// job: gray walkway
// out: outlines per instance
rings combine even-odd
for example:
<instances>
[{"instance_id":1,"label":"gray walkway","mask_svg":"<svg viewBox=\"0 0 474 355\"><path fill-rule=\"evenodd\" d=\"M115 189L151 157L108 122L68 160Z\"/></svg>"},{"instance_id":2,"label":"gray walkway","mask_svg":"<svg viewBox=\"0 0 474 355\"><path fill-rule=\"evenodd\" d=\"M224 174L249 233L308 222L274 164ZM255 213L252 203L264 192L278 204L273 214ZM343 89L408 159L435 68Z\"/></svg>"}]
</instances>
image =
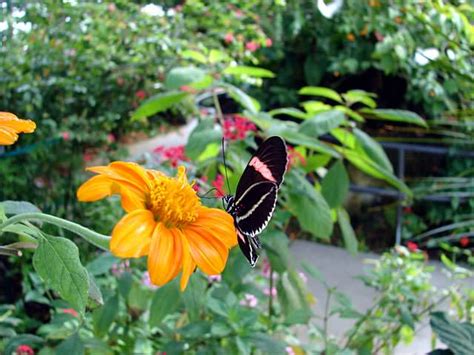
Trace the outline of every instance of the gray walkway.
<instances>
[{"instance_id":1,"label":"gray walkway","mask_svg":"<svg viewBox=\"0 0 474 355\"><path fill-rule=\"evenodd\" d=\"M370 266L364 262L368 259L376 259L379 255L368 253L361 253L356 256L351 255L343 249L307 241L296 241L292 246L292 250L295 256L295 260L306 261L315 266L325 278L329 284L350 297L355 308L362 312L369 308L376 294L374 290L367 287L356 277L363 274ZM132 159L153 151L158 146L173 146L185 144L192 130L198 123L194 120L176 131L128 146ZM431 330L426 319L412 344L397 347L396 354L425 354L431 350ZM309 278L308 283L310 290L315 296L318 301L315 306L316 314L322 314L326 295L323 286L318 282ZM329 324L329 332L337 337L341 337L354 322L346 319L332 319ZM449 280L440 270L440 265L435 263L436 268L432 280L435 286L442 288L449 285Z\"/></svg>"}]
</instances>

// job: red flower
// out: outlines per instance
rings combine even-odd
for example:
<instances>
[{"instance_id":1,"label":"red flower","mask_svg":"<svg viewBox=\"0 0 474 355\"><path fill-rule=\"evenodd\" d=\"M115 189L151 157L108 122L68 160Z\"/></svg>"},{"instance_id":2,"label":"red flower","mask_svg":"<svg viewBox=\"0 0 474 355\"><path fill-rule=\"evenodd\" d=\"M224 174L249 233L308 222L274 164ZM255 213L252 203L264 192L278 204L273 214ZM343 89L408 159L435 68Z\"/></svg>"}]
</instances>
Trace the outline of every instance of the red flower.
<instances>
[{"instance_id":1,"label":"red flower","mask_svg":"<svg viewBox=\"0 0 474 355\"><path fill-rule=\"evenodd\" d=\"M413 213L412 212L412 210L411 206L407 206L403 208L404 213L409 214Z\"/></svg>"},{"instance_id":2,"label":"red flower","mask_svg":"<svg viewBox=\"0 0 474 355\"><path fill-rule=\"evenodd\" d=\"M69 309L63 309L62 312L68 314L73 315L71 316L77 317L79 316L77 311L71 308L67 308Z\"/></svg>"},{"instance_id":3,"label":"red flower","mask_svg":"<svg viewBox=\"0 0 474 355\"><path fill-rule=\"evenodd\" d=\"M265 45L266 47L270 47L274 44L273 43L271 38L267 38L265 41Z\"/></svg>"},{"instance_id":4,"label":"red flower","mask_svg":"<svg viewBox=\"0 0 474 355\"><path fill-rule=\"evenodd\" d=\"M89 153L90 152L85 152L83 155L83 160L84 162L88 162L92 161L94 157L93 154Z\"/></svg>"},{"instance_id":5,"label":"red flower","mask_svg":"<svg viewBox=\"0 0 474 355\"><path fill-rule=\"evenodd\" d=\"M225 139L236 141L234 140L241 140L245 138L247 132L252 131L256 131L256 126L245 117L237 114L232 115L228 115L224 120L223 127L223 134Z\"/></svg>"},{"instance_id":6,"label":"red flower","mask_svg":"<svg viewBox=\"0 0 474 355\"><path fill-rule=\"evenodd\" d=\"M61 132L61 137L64 138L62 139L66 141L70 140L71 136L69 132L67 131L63 131L65 132Z\"/></svg>"},{"instance_id":7,"label":"red flower","mask_svg":"<svg viewBox=\"0 0 474 355\"><path fill-rule=\"evenodd\" d=\"M227 33L224 37L224 42L228 44L232 43L234 40L234 35L231 33Z\"/></svg>"},{"instance_id":8,"label":"red flower","mask_svg":"<svg viewBox=\"0 0 474 355\"><path fill-rule=\"evenodd\" d=\"M187 161L188 159L185 155L185 149L184 145L180 145L178 146L172 147L168 147L160 146L154 149L154 152L160 155L164 162L165 161L169 161L172 167L177 167L179 163L183 161Z\"/></svg>"},{"instance_id":9,"label":"red flower","mask_svg":"<svg viewBox=\"0 0 474 355\"><path fill-rule=\"evenodd\" d=\"M114 143L116 140L115 136L113 135L115 134L109 133L107 136L107 141L110 143Z\"/></svg>"},{"instance_id":10,"label":"red flower","mask_svg":"<svg viewBox=\"0 0 474 355\"><path fill-rule=\"evenodd\" d=\"M33 349L30 346L26 345L19 345L16 349L16 355L34 355L35 353Z\"/></svg>"},{"instance_id":11,"label":"red flower","mask_svg":"<svg viewBox=\"0 0 474 355\"><path fill-rule=\"evenodd\" d=\"M259 44L256 42L254 41L250 41L245 44L245 48L251 52L255 52L259 47Z\"/></svg>"},{"instance_id":12,"label":"red flower","mask_svg":"<svg viewBox=\"0 0 474 355\"><path fill-rule=\"evenodd\" d=\"M141 100L145 99L147 94L146 93L144 90L138 90L135 94L136 97L140 100Z\"/></svg>"},{"instance_id":13,"label":"red flower","mask_svg":"<svg viewBox=\"0 0 474 355\"><path fill-rule=\"evenodd\" d=\"M460 237L459 244L463 247L467 247L469 244L469 238L465 236L461 238Z\"/></svg>"},{"instance_id":14,"label":"red flower","mask_svg":"<svg viewBox=\"0 0 474 355\"><path fill-rule=\"evenodd\" d=\"M306 165L306 160L304 156L301 153L294 149L294 147L290 146L288 146L289 158L289 168L293 167L291 166L300 165L298 164Z\"/></svg>"},{"instance_id":15,"label":"red flower","mask_svg":"<svg viewBox=\"0 0 474 355\"><path fill-rule=\"evenodd\" d=\"M408 241L407 244L407 248L412 252L416 252L418 250L418 246L417 243L410 241Z\"/></svg>"},{"instance_id":16,"label":"red flower","mask_svg":"<svg viewBox=\"0 0 474 355\"><path fill-rule=\"evenodd\" d=\"M211 184L216 190L215 196L219 198L225 196L224 187L224 177L220 174L219 173L216 177L216 178Z\"/></svg>"},{"instance_id":17,"label":"red flower","mask_svg":"<svg viewBox=\"0 0 474 355\"><path fill-rule=\"evenodd\" d=\"M207 176L203 176L199 179L197 179L193 186L192 186L194 190L198 193L200 192L202 185L203 184L207 182Z\"/></svg>"}]
</instances>

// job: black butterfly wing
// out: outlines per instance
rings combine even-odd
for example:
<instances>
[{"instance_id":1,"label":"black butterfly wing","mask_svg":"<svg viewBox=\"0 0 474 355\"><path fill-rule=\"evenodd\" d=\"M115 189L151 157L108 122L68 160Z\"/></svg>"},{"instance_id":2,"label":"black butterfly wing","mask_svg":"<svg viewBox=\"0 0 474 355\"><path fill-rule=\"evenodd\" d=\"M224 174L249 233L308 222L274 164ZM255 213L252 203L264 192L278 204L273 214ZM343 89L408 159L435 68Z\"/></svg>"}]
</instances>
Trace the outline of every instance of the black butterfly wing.
<instances>
[{"instance_id":1,"label":"black butterfly wing","mask_svg":"<svg viewBox=\"0 0 474 355\"><path fill-rule=\"evenodd\" d=\"M272 136L263 142L257 151L250 160L245 169L239 181L236 191L235 197L237 201L243 194L247 190L254 184L258 182L265 181L274 183L279 187L283 180L283 177L287 167L288 161L288 155L286 145L283 139L277 136Z\"/></svg>"},{"instance_id":2,"label":"black butterfly wing","mask_svg":"<svg viewBox=\"0 0 474 355\"><path fill-rule=\"evenodd\" d=\"M244 255L248 260L251 266L254 267L257 261L259 256L256 250L261 247L258 238L252 238L246 235L242 234L238 227L236 227L237 230L239 247Z\"/></svg>"}]
</instances>

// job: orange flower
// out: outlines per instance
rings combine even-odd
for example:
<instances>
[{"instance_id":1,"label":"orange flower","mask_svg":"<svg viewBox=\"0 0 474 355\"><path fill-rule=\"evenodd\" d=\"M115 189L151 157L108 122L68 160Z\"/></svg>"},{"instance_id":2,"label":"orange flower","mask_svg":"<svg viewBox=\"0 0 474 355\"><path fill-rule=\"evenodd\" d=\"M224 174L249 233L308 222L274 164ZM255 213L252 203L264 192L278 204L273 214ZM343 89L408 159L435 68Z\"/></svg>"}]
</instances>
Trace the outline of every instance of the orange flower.
<instances>
[{"instance_id":1,"label":"orange flower","mask_svg":"<svg viewBox=\"0 0 474 355\"><path fill-rule=\"evenodd\" d=\"M10 145L16 142L18 138L18 133L31 133L35 130L36 126L34 122L30 120L26 120L18 119L14 114L6 112L0 112L0 145Z\"/></svg>"},{"instance_id":2,"label":"orange flower","mask_svg":"<svg viewBox=\"0 0 474 355\"><path fill-rule=\"evenodd\" d=\"M122 206L127 213L114 227L109 248L114 255L124 258L136 258L148 255L148 269L152 283L161 286L173 279L181 272L181 291L186 288L189 278L197 266L208 275L221 274L227 261L229 249L238 243L232 217L222 210L202 206L198 196L187 179L184 166L179 167L176 177L169 177L158 171L145 169L135 163L123 162L114 162L106 166L91 167L87 169L98 174L86 182L78 189L77 196L80 201L95 201L113 194L120 194Z\"/></svg>"},{"instance_id":3,"label":"orange flower","mask_svg":"<svg viewBox=\"0 0 474 355\"><path fill-rule=\"evenodd\" d=\"M351 42L354 42L356 39L354 35L355 34L350 33L346 35L347 40Z\"/></svg>"}]
</instances>

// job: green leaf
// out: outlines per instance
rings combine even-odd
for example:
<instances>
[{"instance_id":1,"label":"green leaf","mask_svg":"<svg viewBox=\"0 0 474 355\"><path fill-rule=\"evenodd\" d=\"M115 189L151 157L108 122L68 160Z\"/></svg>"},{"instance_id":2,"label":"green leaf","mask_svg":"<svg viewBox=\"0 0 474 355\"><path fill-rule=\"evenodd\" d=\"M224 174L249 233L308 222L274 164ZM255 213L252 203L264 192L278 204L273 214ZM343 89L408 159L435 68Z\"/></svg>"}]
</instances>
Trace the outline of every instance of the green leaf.
<instances>
[{"instance_id":1,"label":"green leaf","mask_svg":"<svg viewBox=\"0 0 474 355\"><path fill-rule=\"evenodd\" d=\"M183 86L189 85L196 82L203 80L206 74L203 70L195 67L189 66L191 67L181 67L173 68L167 75L164 83L164 87L169 90L175 90L179 89Z\"/></svg>"},{"instance_id":2,"label":"green leaf","mask_svg":"<svg viewBox=\"0 0 474 355\"><path fill-rule=\"evenodd\" d=\"M181 101L188 96L188 93L179 91L171 91L162 93L155 95L144 102L141 105L132 115L132 120L137 120L151 116L155 114L166 110L175 105Z\"/></svg>"},{"instance_id":3,"label":"green leaf","mask_svg":"<svg viewBox=\"0 0 474 355\"><path fill-rule=\"evenodd\" d=\"M373 94L368 93L362 90L351 90L342 95L348 104L351 105L355 103L361 103L370 108L375 109L377 105L374 99L372 98Z\"/></svg>"},{"instance_id":4,"label":"green leaf","mask_svg":"<svg viewBox=\"0 0 474 355\"><path fill-rule=\"evenodd\" d=\"M0 202L0 207L1 205L4 209L4 213L7 215L15 215L25 213L32 213L41 212L41 210L37 207L31 203L26 201L13 201L8 200Z\"/></svg>"},{"instance_id":5,"label":"green leaf","mask_svg":"<svg viewBox=\"0 0 474 355\"><path fill-rule=\"evenodd\" d=\"M342 208L337 209L339 227L340 227L345 246L345 248L353 255L357 254L358 246L358 242L350 221L350 218L346 210Z\"/></svg>"},{"instance_id":6,"label":"green leaf","mask_svg":"<svg viewBox=\"0 0 474 355\"><path fill-rule=\"evenodd\" d=\"M78 248L73 242L65 238L45 236L39 239L39 243L33 257L33 265L36 271L46 284L54 290L73 307L83 314L87 303L88 297L89 283L87 270L83 267L80 261Z\"/></svg>"},{"instance_id":7,"label":"green leaf","mask_svg":"<svg viewBox=\"0 0 474 355\"><path fill-rule=\"evenodd\" d=\"M186 156L193 160L198 160L201 156L206 157L208 146L211 145L220 147L220 143L222 135L221 129L219 126L215 125L213 120L209 119L210 120L202 120L196 128L194 129L189 138L185 149L186 153ZM215 149L213 152L215 153Z\"/></svg>"},{"instance_id":8,"label":"green leaf","mask_svg":"<svg viewBox=\"0 0 474 355\"><path fill-rule=\"evenodd\" d=\"M278 230L269 230L267 233L267 231L262 235L262 239L266 254L269 260L273 270L279 273L285 272L288 268L289 259L290 259L288 246L289 242L286 234Z\"/></svg>"},{"instance_id":9,"label":"green leaf","mask_svg":"<svg viewBox=\"0 0 474 355\"><path fill-rule=\"evenodd\" d=\"M88 273L89 284L88 295L89 299L92 301L89 305L90 307L101 306L105 303L104 302L102 294L95 280L94 276L90 273Z\"/></svg>"},{"instance_id":10,"label":"green leaf","mask_svg":"<svg viewBox=\"0 0 474 355\"><path fill-rule=\"evenodd\" d=\"M75 334L71 336L67 339L60 343L56 349L56 353L59 355L60 354L77 355L83 355L85 352L85 348L83 343L78 334L79 333L75 333Z\"/></svg>"},{"instance_id":11,"label":"green leaf","mask_svg":"<svg viewBox=\"0 0 474 355\"><path fill-rule=\"evenodd\" d=\"M317 114L313 117L305 121L301 124L299 128L299 132L303 133L310 136L318 137L325 134L329 132L333 129L341 125L345 120L345 116L341 111L337 110L332 110L330 111L322 112Z\"/></svg>"},{"instance_id":12,"label":"green leaf","mask_svg":"<svg viewBox=\"0 0 474 355\"><path fill-rule=\"evenodd\" d=\"M158 326L168 314L172 313L177 310L181 303L181 294L179 288L178 280L176 279L157 289L154 293L150 310L150 321L149 319L150 326Z\"/></svg>"},{"instance_id":13,"label":"green leaf","mask_svg":"<svg viewBox=\"0 0 474 355\"><path fill-rule=\"evenodd\" d=\"M367 108L365 109L361 109L360 112L376 118L378 119L399 122L411 123L423 127L428 128L426 121L422 117L415 113L411 111L392 109L371 109Z\"/></svg>"},{"instance_id":14,"label":"green leaf","mask_svg":"<svg viewBox=\"0 0 474 355\"><path fill-rule=\"evenodd\" d=\"M391 163L381 145L366 133L356 128L353 129L354 136L359 144L361 148L367 155L371 159L380 166L389 171L393 174L393 168Z\"/></svg>"},{"instance_id":15,"label":"green leaf","mask_svg":"<svg viewBox=\"0 0 474 355\"><path fill-rule=\"evenodd\" d=\"M302 111L295 108L278 108L280 109L275 109L268 112L271 116L284 115L286 115L295 118L306 120L309 116L308 114Z\"/></svg>"},{"instance_id":16,"label":"green leaf","mask_svg":"<svg viewBox=\"0 0 474 355\"><path fill-rule=\"evenodd\" d=\"M346 129L344 128L336 128L330 131L330 132L333 137L334 137L342 144L346 147L350 148L350 149L354 150L356 146L356 140L354 135Z\"/></svg>"},{"instance_id":17,"label":"green leaf","mask_svg":"<svg viewBox=\"0 0 474 355\"><path fill-rule=\"evenodd\" d=\"M186 309L188 313L189 318L191 322L198 320L202 309L203 309L205 301L205 294L207 283L201 275L197 273L190 276L189 282L186 289L183 293L183 300Z\"/></svg>"},{"instance_id":18,"label":"green leaf","mask_svg":"<svg viewBox=\"0 0 474 355\"><path fill-rule=\"evenodd\" d=\"M457 355L466 355L474 353L474 335L471 330L472 324L457 322L448 317L445 312L431 312L430 323L432 329L442 342L448 345L450 349Z\"/></svg>"},{"instance_id":19,"label":"green leaf","mask_svg":"<svg viewBox=\"0 0 474 355\"><path fill-rule=\"evenodd\" d=\"M328 240L333 231L333 223L329 206L323 197L307 180L304 176L292 170L287 176L288 186L291 186L291 190L288 196L287 207L297 218L303 230L309 232L316 237Z\"/></svg>"},{"instance_id":20,"label":"green leaf","mask_svg":"<svg viewBox=\"0 0 474 355\"><path fill-rule=\"evenodd\" d=\"M224 61L229 60L229 56L225 51L221 51L213 49L211 49L209 55L209 62L211 63L215 63Z\"/></svg>"},{"instance_id":21,"label":"green leaf","mask_svg":"<svg viewBox=\"0 0 474 355\"><path fill-rule=\"evenodd\" d=\"M98 276L107 273L114 264L119 262L119 259L111 254L107 252L105 252L87 264L86 267L91 274L95 276Z\"/></svg>"},{"instance_id":22,"label":"green leaf","mask_svg":"<svg viewBox=\"0 0 474 355\"><path fill-rule=\"evenodd\" d=\"M197 159L200 162L205 161L209 159L213 159L217 157L218 156L220 152L221 146L219 143L215 142L216 143L211 143L206 146L205 150L201 153Z\"/></svg>"},{"instance_id":23,"label":"green leaf","mask_svg":"<svg viewBox=\"0 0 474 355\"><path fill-rule=\"evenodd\" d=\"M294 270L290 270L282 274L281 274L277 284L278 296L282 309L287 324L303 324L308 322L311 316L311 311L307 299L307 292L299 275Z\"/></svg>"},{"instance_id":24,"label":"green leaf","mask_svg":"<svg viewBox=\"0 0 474 355\"><path fill-rule=\"evenodd\" d=\"M198 51L192 50L186 50L182 52L181 55L183 58L192 59L199 63L203 64L207 63L207 59L205 55Z\"/></svg>"},{"instance_id":25,"label":"green leaf","mask_svg":"<svg viewBox=\"0 0 474 355\"><path fill-rule=\"evenodd\" d=\"M4 354L7 355L15 355L16 353L16 348L20 345L28 345L32 347L36 347L36 345L43 344L44 344L44 340L40 337L30 334L21 334L9 339L9 340L6 344L4 350Z\"/></svg>"},{"instance_id":26,"label":"green leaf","mask_svg":"<svg viewBox=\"0 0 474 355\"><path fill-rule=\"evenodd\" d=\"M111 297L105 302L104 306L94 311L92 317L94 330L96 335L100 337L104 336L108 331L112 323L115 319L118 314L119 304L119 296L120 295L116 294Z\"/></svg>"},{"instance_id":27,"label":"green leaf","mask_svg":"<svg viewBox=\"0 0 474 355\"><path fill-rule=\"evenodd\" d=\"M250 96L240 89L232 85L228 84L221 83L221 84L232 98L233 99L240 104L247 110L251 113L255 114L259 112L261 107L260 103L255 99Z\"/></svg>"},{"instance_id":28,"label":"green leaf","mask_svg":"<svg viewBox=\"0 0 474 355\"><path fill-rule=\"evenodd\" d=\"M265 333L254 333L245 338L258 349L261 350L263 354L282 354L282 355L287 353L285 349L286 348L286 344L273 338Z\"/></svg>"},{"instance_id":29,"label":"green leaf","mask_svg":"<svg viewBox=\"0 0 474 355\"><path fill-rule=\"evenodd\" d=\"M320 101L316 101L313 100L309 101L302 102L301 105L307 113L308 116L319 113L332 110L333 108L332 106L324 103Z\"/></svg>"},{"instance_id":30,"label":"green leaf","mask_svg":"<svg viewBox=\"0 0 474 355\"><path fill-rule=\"evenodd\" d=\"M242 76L244 75L252 77L261 78L272 78L276 75L269 70L263 68L246 66L231 66L233 67L228 67L223 70L223 74L238 76Z\"/></svg>"},{"instance_id":31,"label":"green leaf","mask_svg":"<svg viewBox=\"0 0 474 355\"><path fill-rule=\"evenodd\" d=\"M331 168L324 177L321 183L321 192L328 204L330 208L335 208L341 205L344 201L348 193L349 189L349 178L343 163L342 160L338 160Z\"/></svg>"},{"instance_id":32,"label":"green leaf","mask_svg":"<svg viewBox=\"0 0 474 355\"><path fill-rule=\"evenodd\" d=\"M184 338L193 339L201 339L205 337L211 330L211 323L208 321L198 320L194 320L196 321L191 321L190 323L183 327L178 330L179 334L181 334Z\"/></svg>"},{"instance_id":33,"label":"green leaf","mask_svg":"<svg viewBox=\"0 0 474 355\"><path fill-rule=\"evenodd\" d=\"M301 95L307 95L323 97L336 101L340 103L344 103L340 95L335 91L331 89L323 87L315 87L309 86L311 87L304 87L297 92Z\"/></svg>"},{"instance_id":34,"label":"green leaf","mask_svg":"<svg viewBox=\"0 0 474 355\"><path fill-rule=\"evenodd\" d=\"M133 277L131 273L129 272L124 272L117 280L119 294L126 300L131 289L133 282Z\"/></svg>"}]
</instances>

